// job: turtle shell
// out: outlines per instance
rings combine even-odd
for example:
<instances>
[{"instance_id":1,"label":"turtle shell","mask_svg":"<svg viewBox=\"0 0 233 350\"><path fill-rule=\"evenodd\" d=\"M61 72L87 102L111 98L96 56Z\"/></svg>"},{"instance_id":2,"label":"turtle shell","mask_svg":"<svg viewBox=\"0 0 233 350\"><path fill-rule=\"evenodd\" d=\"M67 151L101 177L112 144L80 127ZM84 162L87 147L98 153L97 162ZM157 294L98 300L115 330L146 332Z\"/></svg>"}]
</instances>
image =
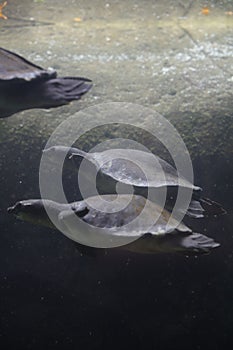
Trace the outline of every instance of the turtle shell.
<instances>
[{"instance_id":1,"label":"turtle shell","mask_svg":"<svg viewBox=\"0 0 233 350\"><path fill-rule=\"evenodd\" d=\"M165 186L179 186L199 191L201 187L195 186L183 177L179 176L175 168L159 157L151 153L139 150L129 149L111 149L100 152L86 153L77 149L78 150L71 155L74 157L84 157L94 164L96 168L101 170L101 172L115 180L125 184L141 187L152 187L157 188Z\"/></svg>"},{"instance_id":2,"label":"turtle shell","mask_svg":"<svg viewBox=\"0 0 233 350\"><path fill-rule=\"evenodd\" d=\"M53 70L46 70L30 62L24 58L19 55L4 49L0 47L0 82L24 82L22 81L29 82L35 80L47 80L56 77L57 73Z\"/></svg>"}]
</instances>

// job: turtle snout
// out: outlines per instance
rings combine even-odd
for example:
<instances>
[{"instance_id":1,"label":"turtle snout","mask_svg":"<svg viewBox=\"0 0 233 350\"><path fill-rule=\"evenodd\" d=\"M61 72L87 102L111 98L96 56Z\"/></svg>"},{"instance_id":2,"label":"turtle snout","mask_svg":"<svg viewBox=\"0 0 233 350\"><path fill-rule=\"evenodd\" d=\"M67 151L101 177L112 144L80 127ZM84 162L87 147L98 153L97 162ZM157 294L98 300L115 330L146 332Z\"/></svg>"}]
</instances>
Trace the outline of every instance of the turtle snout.
<instances>
[{"instance_id":1,"label":"turtle snout","mask_svg":"<svg viewBox=\"0 0 233 350\"><path fill-rule=\"evenodd\" d=\"M21 202L17 202L16 204L12 206L7 209L7 212L11 214L18 214L19 212L22 208L22 204Z\"/></svg>"},{"instance_id":2,"label":"turtle snout","mask_svg":"<svg viewBox=\"0 0 233 350\"><path fill-rule=\"evenodd\" d=\"M51 146L53 147L46 148L42 150L42 153L47 154L53 153L54 152L55 154L56 148L55 146Z\"/></svg>"}]
</instances>

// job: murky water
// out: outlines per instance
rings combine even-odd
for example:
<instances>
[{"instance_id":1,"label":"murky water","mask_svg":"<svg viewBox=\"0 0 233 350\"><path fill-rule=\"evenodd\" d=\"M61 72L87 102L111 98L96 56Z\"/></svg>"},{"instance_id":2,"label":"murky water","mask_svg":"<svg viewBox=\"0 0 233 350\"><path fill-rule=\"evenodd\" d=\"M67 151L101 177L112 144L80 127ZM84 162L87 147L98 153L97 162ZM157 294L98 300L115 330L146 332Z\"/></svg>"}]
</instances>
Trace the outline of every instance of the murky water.
<instances>
[{"instance_id":1,"label":"murky water","mask_svg":"<svg viewBox=\"0 0 233 350\"><path fill-rule=\"evenodd\" d=\"M36 64L46 68L53 67L60 76L83 76L92 79L94 84L92 90L79 101L53 110L29 110L0 121L1 219L0 320L0 340L3 348L79 348L94 349L127 347L149 349L173 349L175 344L181 349L220 349L233 346L232 329L233 311L232 304L233 242L232 229L233 185L232 181L233 119L232 72L233 58L233 30L232 1L178 1L79 1L31 0L15 1L11 0L2 11L9 19L0 18L1 46L18 53ZM221 243L221 247L210 255L197 258L163 255L146 256L119 252L109 253L105 256L81 256L72 243L58 232L15 220L6 213L6 208L17 200L39 197L38 170L42 150L49 136L62 121L76 112L96 104L110 101L137 103L160 113L173 123L185 141L192 158L196 184L204 188L204 195L222 203L229 213L223 217L205 220L192 223L194 229L209 235ZM206 15L202 13L204 5L210 10Z\"/></svg>"}]
</instances>

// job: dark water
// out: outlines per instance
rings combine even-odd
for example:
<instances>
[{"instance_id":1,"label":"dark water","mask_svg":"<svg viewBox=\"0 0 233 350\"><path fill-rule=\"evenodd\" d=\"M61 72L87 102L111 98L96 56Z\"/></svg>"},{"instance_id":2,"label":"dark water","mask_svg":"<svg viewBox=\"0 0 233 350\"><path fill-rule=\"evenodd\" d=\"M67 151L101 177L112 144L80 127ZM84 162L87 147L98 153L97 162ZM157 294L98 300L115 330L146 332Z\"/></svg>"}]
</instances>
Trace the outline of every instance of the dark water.
<instances>
[{"instance_id":1,"label":"dark water","mask_svg":"<svg viewBox=\"0 0 233 350\"><path fill-rule=\"evenodd\" d=\"M1 341L5 348L73 348L78 346L92 349L109 348L118 348L124 344L137 348L166 349L181 348L201 349L208 348L219 349L232 343L232 276L233 270L232 257L232 215L193 223L192 227L216 239L222 246L217 250L206 256L188 258L175 255L157 255L151 256L132 254L125 252L110 252L105 256L90 257L80 255L73 243L58 232L18 221L2 212L1 246ZM6 198L2 207L16 199L37 197L38 193L34 182L29 181L36 178L36 172L29 166L30 176L26 175L21 186L18 190L15 199L11 198L11 193L20 185L15 185L18 176L2 181L6 185L12 181L12 187L5 191ZM232 197L228 199L228 189L224 185L222 191L214 193L214 198L221 200L230 208L232 204Z\"/></svg>"},{"instance_id":2,"label":"dark water","mask_svg":"<svg viewBox=\"0 0 233 350\"><path fill-rule=\"evenodd\" d=\"M11 1L3 11L10 19L0 23L1 29L1 46L17 51L38 64L51 66L71 75L78 63L78 74L90 77L96 82L93 90L77 105L80 109L96 103L110 101L124 101L141 103L157 110L173 122L181 133L192 155L195 183L204 188L204 195L223 204L229 213L219 218L192 221L193 229L216 239L222 246L209 255L196 258L166 254L149 256L123 252L110 251L104 256L86 256L79 253L72 241L57 231L18 221L6 213L6 208L17 200L39 197L38 170L42 150L51 131L64 119L76 111L76 104L50 112L36 111L22 113L0 122L0 167L1 175L0 218L1 222L0 247L0 343L2 349L116 349L125 347L139 349L227 349L233 346L233 184L232 151L233 147L232 112L232 16L224 13L233 11L231 1L210 1L208 5L211 11L209 17L200 14L203 2L181 1L177 5L172 1L134 1L125 2L83 1L69 1L65 3L54 1ZM185 15L189 19L182 28L176 24ZM81 17L83 26L77 28L79 22L72 19ZM31 25L34 17L38 23Z\"/></svg>"}]
</instances>

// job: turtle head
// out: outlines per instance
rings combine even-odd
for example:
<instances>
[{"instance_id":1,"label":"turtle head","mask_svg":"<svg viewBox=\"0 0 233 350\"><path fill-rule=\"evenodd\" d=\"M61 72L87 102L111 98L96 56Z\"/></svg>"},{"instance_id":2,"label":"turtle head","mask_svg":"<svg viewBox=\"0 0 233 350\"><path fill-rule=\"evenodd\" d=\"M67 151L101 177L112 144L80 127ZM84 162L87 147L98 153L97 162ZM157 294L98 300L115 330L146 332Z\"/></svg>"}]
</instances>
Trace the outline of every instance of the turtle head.
<instances>
[{"instance_id":1,"label":"turtle head","mask_svg":"<svg viewBox=\"0 0 233 350\"><path fill-rule=\"evenodd\" d=\"M52 146L43 150L43 154L45 154L48 158L51 161L56 164L63 164L64 161L70 161L71 163L71 157L74 152L75 154L76 149L72 147L62 146L58 145L56 146Z\"/></svg>"},{"instance_id":2,"label":"turtle head","mask_svg":"<svg viewBox=\"0 0 233 350\"><path fill-rule=\"evenodd\" d=\"M54 159L55 156L57 160L57 157L60 157L61 160L61 157L69 157L72 153L71 147L56 145L58 146L52 146L43 150L43 154L46 154L50 159Z\"/></svg>"},{"instance_id":3,"label":"turtle head","mask_svg":"<svg viewBox=\"0 0 233 350\"><path fill-rule=\"evenodd\" d=\"M78 169L83 158L87 157L89 155L88 154L81 150L74 147L70 147L66 146L56 145L57 146L52 146L43 150L43 154L45 154L48 158L50 162L51 160L54 164L63 166L64 161L66 165L72 166L73 169L74 165L76 169Z\"/></svg>"}]
</instances>

